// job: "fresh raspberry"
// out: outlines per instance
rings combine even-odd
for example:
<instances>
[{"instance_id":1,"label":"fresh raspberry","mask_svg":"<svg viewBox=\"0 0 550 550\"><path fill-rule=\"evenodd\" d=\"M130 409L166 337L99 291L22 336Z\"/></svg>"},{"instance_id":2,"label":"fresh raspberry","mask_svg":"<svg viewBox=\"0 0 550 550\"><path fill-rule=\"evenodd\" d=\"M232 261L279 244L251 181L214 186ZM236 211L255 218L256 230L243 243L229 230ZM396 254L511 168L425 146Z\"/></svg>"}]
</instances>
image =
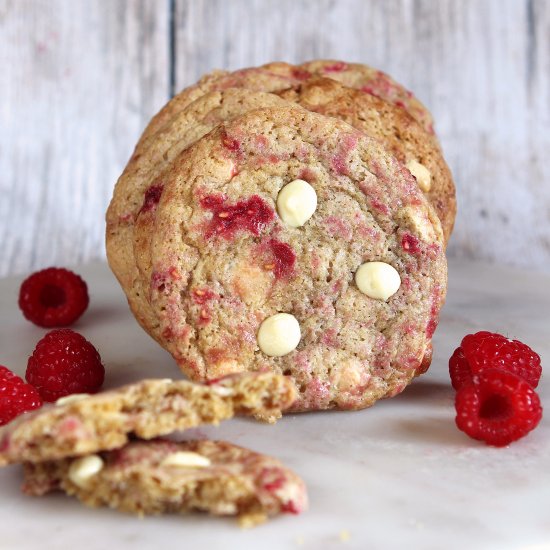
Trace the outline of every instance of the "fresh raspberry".
<instances>
[{"instance_id":1,"label":"fresh raspberry","mask_svg":"<svg viewBox=\"0 0 550 550\"><path fill-rule=\"evenodd\" d=\"M452 385L455 390L458 390L465 386L473 383L472 374L468 363L464 356L462 348L458 347L454 352L449 361L449 371Z\"/></svg>"},{"instance_id":2,"label":"fresh raspberry","mask_svg":"<svg viewBox=\"0 0 550 550\"><path fill-rule=\"evenodd\" d=\"M26 380L35 387L45 401L55 401L63 396L75 393L95 393L103 384L105 371L99 354L92 344L81 335L69 329L57 329L50 332L39 341L32 355L29 359L26 372Z\"/></svg>"},{"instance_id":3,"label":"fresh raspberry","mask_svg":"<svg viewBox=\"0 0 550 550\"><path fill-rule=\"evenodd\" d=\"M456 393L455 405L457 414L456 421L458 428L474 439L481 440L493 446L504 446L524 436L537 426L542 416L542 409L539 398L529 383L520 377L512 373L496 369L487 369L474 376L472 384L464 386Z\"/></svg>"},{"instance_id":4,"label":"fresh raspberry","mask_svg":"<svg viewBox=\"0 0 550 550\"><path fill-rule=\"evenodd\" d=\"M533 387L537 387L542 371L540 357L528 346L517 340L511 340L499 334L484 331L465 336L460 347L456 349L449 362L449 368L453 387L458 390L466 383L471 383L472 376L490 368L495 368L516 374L525 380Z\"/></svg>"},{"instance_id":5,"label":"fresh raspberry","mask_svg":"<svg viewBox=\"0 0 550 550\"><path fill-rule=\"evenodd\" d=\"M517 340L511 340L499 334L484 331L471 335L467 335L463 340L461 345L465 356L473 373L477 373L487 368L499 368L513 373L526 380L534 389L538 385L542 372L540 356L533 351L529 346Z\"/></svg>"},{"instance_id":6,"label":"fresh raspberry","mask_svg":"<svg viewBox=\"0 0 550 550\"><path fill-rule=\"evenodd\" d=\"M19 294L19 306L25 317L36 325L47 328L65 326L72 324L82 315L88 306L89 300L86 283L76 274L66 269L52 267L37 272L31 275L22 283Z\"/></svg>"},{"instance_id":7,"label":"fresh raspberry","mask_svg":"<svg viewBox=\"0 0 550 550\"><path fill-rule=\"evenodd\" d=\"M4 366L0 366L0 425L6 424L19 415L25 412L36 409L42 406L42 400L35 388L28 384Z\"/></svg>"}]
</instances>

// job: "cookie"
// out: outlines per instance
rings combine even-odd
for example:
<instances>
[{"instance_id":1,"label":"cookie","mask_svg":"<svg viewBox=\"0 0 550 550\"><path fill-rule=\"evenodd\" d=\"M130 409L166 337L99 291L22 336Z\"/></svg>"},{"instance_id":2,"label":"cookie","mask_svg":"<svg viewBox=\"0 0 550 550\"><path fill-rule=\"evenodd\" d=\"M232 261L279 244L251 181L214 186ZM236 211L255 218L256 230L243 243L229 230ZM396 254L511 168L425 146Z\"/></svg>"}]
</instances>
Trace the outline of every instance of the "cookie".
<instances>
[{"instance_id":1,"label":"cookie","mask_svg":"<svg viewBox=\"0 0 550 550\"><path fill-rule=\"evenodd\" d=\"M396 104L342 85L334 80L323 78L311 78L298 87L281 92L280 96L290 101L296 102L308 110L343 120L377 140L412 172L425 195L434 207L441 221L446 243L451 234L456 214L455 189L451 173L444 159L439 143L433 134L428 134L422 126L411 116L410 112Z\"/></svg>"},{"instance_id":2,"label":"cookie","mask_svg":"<svg viewBox=\"0 0 550 550\"><path fill-rule=\"evenodd\" d=\"M300 86L280 92L280 96L286 100L298 103L309 110L342 119L376 139L399 160L418 174L417 166L427 174L425 178L417 177L417 181L436 210L441 221L446 239L450 236L456 211L454 185L436 138L428 133L401 107L360 91L345 87L334 80L314 77ZM236 89L229 90L207 94L184 109L150 139L151 145L138 160L165 169L178 153L221 122L262 106L277 106L273 94L252 92ZM132 189L136 196L134 204L142 203L133 228L135 262L140 274L139 278L134 275L131 284L123 285L133 311L140 323L156 337L157 321L152 314L146 298L151 274L150 246L154 221L154 210L151 206L162 186L163 173L155 178L134 176L130 169L127 176L133 180ZM114 253L132 245L127 242L122 244L113 239L111 243ZM129 265L127 271L134 267Z\"/></svg>"},{"instance_id":3,"label":"cookie","mask_svg":"<svg viewBox=\"0 0 550 550\"><path fill-rule=\"evenodd\" d=\"M210 96L203 101L196 101L212 90L226 90L231 87L240 87L250 90L279 91L298 85L316 74L322 74L368 92L365 97L372 97L374 93L410 111L413 117L425 110L424 121L430 118L429 112L406 90L383 73L364 65L330 61L312 61L300 67L284 63L272 63L262 66L231 72L217 71L204 77L195 85L184 90L164 107L153 119L143 134L129 163L116 185L113 197L107 213L106 245L109 264L127 295L132 312L142 327L158 340L157 331L158 325L148 306L148 291L139 278L138 269L146 273L141 278L147 280L149 272L147 215L142 216L142 230L134 235L134 224L139 212L148 211L148 205L157 198L162 183L155 180L177 152L211 129L215 123L253 107L245 104L239 109L223 108L223 94ZM451 229L455 210L453 193L444 198L437 192L444 187L436 184L430 198L436 200L438 213L445 213L444 229L447 239ZM441 180L449 174L443 162L434 167L436 173L444 173ZM275 100L264 95L264 107L273 106ZM221 97L220 106L216 113L215 102ZM210 118L206 114L208 106L213 106ZM135 250L144 252L143 256L135 256ZM144 180L149 193L145 196ZM171 121L175 116L178 120L177 125Z\"/></svg>"},{"instance_id":4,"label":"cookie","mask_svg":"<svg viewBox=\"0 0 550 550\"><path fill-rule=\"evenodd\" d=\"M426 107L408 90L385 73L367 65L333 60L314 60L298 66L283 62L274 62L258 67L245 68L233 72L217 71L206 75L196 84L184 89L168 102L153 118L145 129L136 149L140 150L144 141L159 130L177 113L203 94L213 91L218 91L233 87L244 88L254 91L274 92L293 87L315 76L327 77L340 82L346 86L357 89L370 95L374 95L403 107L430 133L434 133L432 116Z\"/></svg>"},{"instance_id":5,"label":"cookie","mask_svg":"<svg viewBox=\"0 0 550 550\"><path fill-rule=\"evenodd\" d=\"M440 222L410 173L376 141L346 123L295 107L256 110L224 123L182 153L163 176L163 192L155 206L155 225L152 238L151 306L159 321L160 340L188 376L199 381L235 372L269 370L293 376L300 395L293 410L354 409L370 406L378 399L400 393L420 369L434 331L446 290L446 264ZM304 217L304 209L293 207L303 205L314 210Z\"/></svg>"},{"instance_id":6,"label":"cookie","mask_svg":"<svg viewBox=\"0 0 550 550\"><path fill-rule=\"evenodd\" d=\"M76 497L86 505L94 507L104 506L139 515L199 511L221 516L238 516L245 525L255 524L280 513L300 513L307 508L307 497L305 485L299 477L275 459L223 441L199 441L177 442L165 440L146 441L134 441L119 449L78 458L73 457L51 462L27 463L24 467L25 482L22 489L27 495L40 496L55 490L61 490Z\"/></svg>"},{"instance_id":7,"label":"cookie","mask_svg":"<svg viewBox=\"0 0 550 550\"><path fill-rule=\"evenodd\" d=\"M208 93L193 102L146 142L141 153L133 156L117 183L107 216L107 239L106 246L109 263L125 292L130 306L138 322L154 336L157 322L151 314L148 302L148 282L144 287L139 276L139 269L146 270L150 261L148 252L149 222L152 212L152 206L158 198L162 185L162 174L180 152L206 134L223 121L257 108L286 105L286 101L270 93L252 93L246 90L230 89L225 91ZM134 239L137 243L134 251Z\"/></svg>"},{"instance_id":8,"label":"cookie","mask_svg":"<svg viewBox=\"0 0 550 550\"><path fill-rule=\"evenodd\" d=\"M369 95L376 96L405 109L413 118L419 122L428 133L434 134L433 119L428 109L415 97L413 93L397 82L386 73L364 64L346 62L334 60L315 60L300 65L301 70L312 75L330 78L339 82L348 87L357 89Z\"/></svg>"},{"instance_id":9,"label":"cookie","mask_svg":"<svg viewBox=\"0 0 550 550\"><path fill-rule=\"evenodd\" d=\"M0 430L0 466L15 462L38 462L114 449L123 446L132 434L147 439L206 424L216 424L237 414L252 415L270 422L281 416L281 410L288 408L297 396L292 382L284 377L270 373L259 373L255 375L241 375L230 377L205 385L194 384L185 380L173 381L168 379L147 380L95 395L59 401L59 405L46 405L42 409L23 415Z\"/></svg>"}]
</instances>

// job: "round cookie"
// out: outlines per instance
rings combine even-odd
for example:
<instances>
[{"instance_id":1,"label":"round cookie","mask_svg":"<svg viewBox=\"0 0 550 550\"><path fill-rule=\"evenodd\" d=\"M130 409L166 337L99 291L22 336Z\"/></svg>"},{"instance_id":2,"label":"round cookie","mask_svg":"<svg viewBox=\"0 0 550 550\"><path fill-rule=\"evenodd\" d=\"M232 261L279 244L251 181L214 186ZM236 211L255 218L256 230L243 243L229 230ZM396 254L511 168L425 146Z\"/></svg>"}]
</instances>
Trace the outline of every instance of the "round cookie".
<instances>
[{"instance_id":1,"label":"round cookie","mask_svg":"<svg viewBox=\"0 0 550 550\"><path fill-rule=\"evenodd\" d=\"M452 230L456 210L454 186L451 175L435 137L429 134L402 108L379 98L344 86L334 80L322 78L311 78L298 87L285 90L279 93L282 98L299 104L309 110L344 120L377 140L402 163L419 163L428 170L429 186L424 185L423 191L435 208L442 223L446 243ZM157 147L159 157L163 156L166 143L175 142L182 149L209 130L209 125L197 122L201 119L217 123L262 105L267 106L274 103L272 95L232 89L220 93L208 94L182 111L155 136L150 137L151 144L146 153ZM144 204L148 204L137 216L134 228L134 250L136 261L141 277L141 283L135 279L131 295L130 302L139 302L133 310L138 311L143 324L153 327L157 324L148 307L138 299L148 294L148 287L151 275L150 245L154 218L154 207L146 199ZM161 189L163 175L151 184L151 189ZM143 196L144 187L138 183L139 195ZM206 108L212 107L212 115L208 115ZM197 129L188 126L197 124ZM174 154L168 154L171 160Z\"/></svg>"},{"instance_id":2,"label":"round cookie","mask_svg":"<svg viewBox=\"0 0 550 550\"><path fill-rule=\"evenodd\" d=\"M158 323L151 313L148 303L148 278L144 287L139 276L138 268L147 269L150 262L148 250L150 235L148 224L154 210L155 201L159 198L162 187L162 174L179 153L214 128L223 121L256 108L285 105L286 101L272 94L264 93L254 93L238 89L230 89L225 91L207 93L191 103L157 133L145 141L140 153L134 154L119 179L107 215L107 231L106 246L109 263L125 292L130 306L138 322L156 338L156 327Z\"/></svg>"},{"instance_id":3,"label":"round cookie","mask_svg":"<svg viewBox=\"0 0 550 550\"><path fill-rule=\"evenodd\" d=\"M356 409L372 405L377 399L400 393L423 366L446 290L446 264L440 222L410 173L373 139L341 121L294 107L257 110L222 124L180 155L164 175L164 189L157 205L152 247L151 305L160 322L161 341L189 377L200 380L216 378L232 372L272 370L293 376L300 394L295 410ZM307 181L315 190L318 202L314 214L300 227L287 226L278 215L275 206L282 187L298 178ZM297 347L283 355L263 353L258 342L258 332L264 320L283 312L295 318L301 330ZM372 298L358 290L353 274L363 263L384 262L396 269L402 281L398 290L386 300Z\"/></svg>"},{"instance_id":4,"label":"round cookie","mask_svg":"<svg viewBox=\"0 0 550 550\"><path fill-rule=\"evenodd\" d=\"M430 116L427 111L407 90L383 73L364 65L330 61L312 61L300 67L281 62L270 63L263 66L239 70L234 72L216 71L205 76L196 84L180 92L153 118L143 133L124 172L117 182L106 216L106 245L109 264L127 295L133 312L140 323L155 336L156 321L150 314L144 290L138 280L138 273L134 265L136 261L133 248L134 234L134 220L144 204L144 190L139 182L141 170L145 170L142 176L153 180L167 163L155 164L156 175L149 166L148 148L156 147L161 153L166 145L167 134L173 130L170 120L195 101L212 90L224 90L231 87L241 87L249 90L280 91L299 84L314 74L323 74L370 92L367 83L372 82L374 93L411 109L413 116L423 109L427 113L424 119ZM159 185L146 185L150 191L149 198L154 201L159 191ZM446 205L439 209L454 213L454 205ZM167 133L156 133L168 123ZM136 249L143 249L138 234ZM268 100L263 106L268 107L273 106L273 100ZM445 224L444 229L447 237L449 224ZM196 139L200 137L200 123ZM148 264L146 254L143 264ZM193 124L193 120L188 120L187 125ZM454 214L448 214L449 218L454 219ZM194 140L187 140L187 146ZM205 133L209 130L203 125Z\"/></svg>"},{"instance_id":5,"label":"round cookie","mask_svg":"<svg viewBox=\"0 0 550 550\"><path fill-rule=\"evenodd\" d=\"M400 161L408 167L415 176L423 192L435 209L439 217L447 243L452 231L456 214L455 188L450 171L445 161L437 139L426 131L406 110L396 104L342 85L333 80L322 78L312 78L295 88L278 93L281 97L299 104L307 109L324 115L338 118L343 120L377 140Z\"/></svg>"}]
</instances>

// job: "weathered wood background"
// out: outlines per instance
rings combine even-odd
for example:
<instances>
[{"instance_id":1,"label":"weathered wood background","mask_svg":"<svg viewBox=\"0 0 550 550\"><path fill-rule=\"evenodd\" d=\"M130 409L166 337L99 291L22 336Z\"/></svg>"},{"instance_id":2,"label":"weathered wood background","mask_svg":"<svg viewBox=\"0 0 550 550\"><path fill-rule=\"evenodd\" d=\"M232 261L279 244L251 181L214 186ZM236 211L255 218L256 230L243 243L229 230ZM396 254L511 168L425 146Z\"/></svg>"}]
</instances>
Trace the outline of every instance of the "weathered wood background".
<instances>
[{"instance_id":1,"label":"weathered wood background","mask_svg":"<svg viewBox=\"0 0 550 550\"><path fill-rule=\"evenodd\" d=\"M213 68L238 68L278 59L296 62L322 56L364 62L385 70L417 93L433 112L439 134L458 186L459 215L449 252L453 256L473 257L550 271L550 175L545 164L550 155L550 0L0 0L0 276L54 264L73 264L104 256L104 213L115 182L147 120L173 93Z\"/></svg>"}]
</instances>

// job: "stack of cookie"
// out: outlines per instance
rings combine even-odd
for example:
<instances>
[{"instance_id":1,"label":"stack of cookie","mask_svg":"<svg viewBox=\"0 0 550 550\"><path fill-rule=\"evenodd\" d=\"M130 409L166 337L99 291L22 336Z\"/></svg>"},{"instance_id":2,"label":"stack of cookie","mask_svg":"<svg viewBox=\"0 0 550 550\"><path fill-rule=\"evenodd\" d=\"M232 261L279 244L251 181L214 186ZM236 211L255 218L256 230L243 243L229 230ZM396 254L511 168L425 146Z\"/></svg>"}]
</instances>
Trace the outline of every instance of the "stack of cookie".
<instances>
[{"instance_id":1,"label":"stack of cookie","mask_svg":"<svg viewBox=\"0 0 550 550\"><path fill-rule=\"evenodd\" d=\"M431 341L447 289L445 247L452 229L456 208L453 182L434 132L430 113L413 95L385 74L364 65L330 61L314 61L300 66L278 63L232 72L213 72L175 97L150 121L116 187L107 215L107 250L109 262L127 296L132 311L143 328L173 355L184 374L199 382L242 371L271 371L291 376L299 393L292 410L359 409L401 392L414 377L428 368L431 358Z\"/></svg>"}]
</instances>

